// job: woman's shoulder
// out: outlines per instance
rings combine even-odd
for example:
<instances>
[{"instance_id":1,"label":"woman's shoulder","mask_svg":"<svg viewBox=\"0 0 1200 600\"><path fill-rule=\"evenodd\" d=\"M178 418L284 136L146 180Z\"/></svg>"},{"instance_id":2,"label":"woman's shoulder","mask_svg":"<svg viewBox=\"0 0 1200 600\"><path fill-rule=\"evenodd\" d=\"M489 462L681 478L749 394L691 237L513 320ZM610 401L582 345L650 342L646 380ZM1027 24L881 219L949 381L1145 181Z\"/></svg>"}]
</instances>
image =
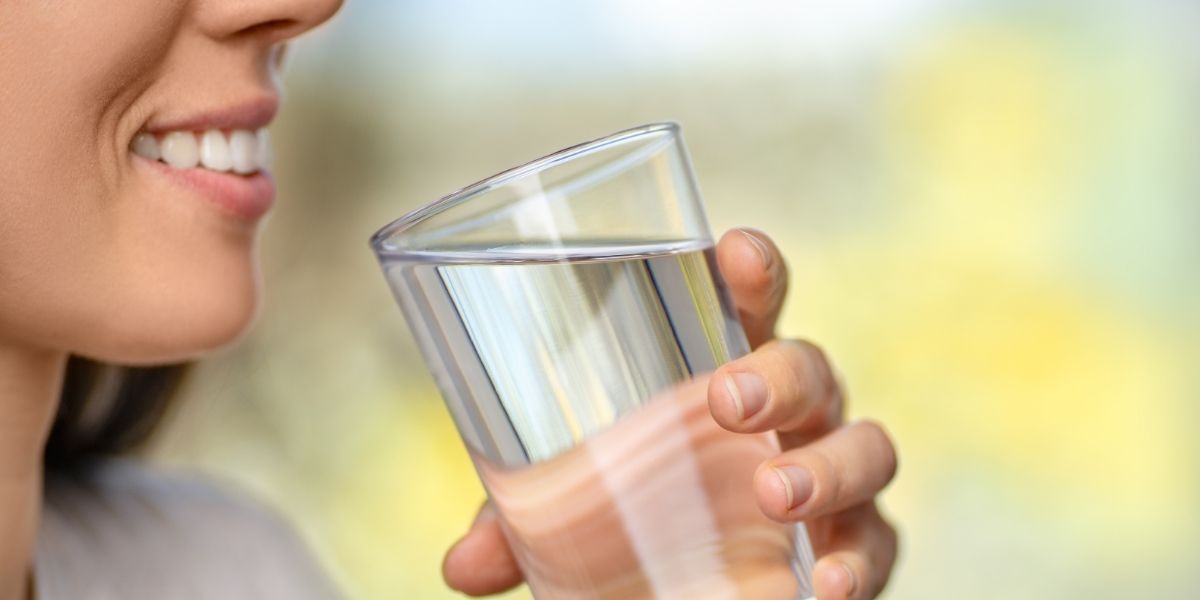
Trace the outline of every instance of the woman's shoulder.
<instances>
[{"instance_id":1,"label":"woman's shoulder","mask_svg":"<svg viewBox=\"0 0 1200 600\"><path fill-rule=\"evenodd\" d=\"M304 544L282 518L251 500L219 486L204 477L155 469L127 460L105 460L67 474L51 474L47 477L43 516L38 545L36 571L39 599L88 597L137 598L326 598L338 595Z\"/></svg>"}]
</instances>

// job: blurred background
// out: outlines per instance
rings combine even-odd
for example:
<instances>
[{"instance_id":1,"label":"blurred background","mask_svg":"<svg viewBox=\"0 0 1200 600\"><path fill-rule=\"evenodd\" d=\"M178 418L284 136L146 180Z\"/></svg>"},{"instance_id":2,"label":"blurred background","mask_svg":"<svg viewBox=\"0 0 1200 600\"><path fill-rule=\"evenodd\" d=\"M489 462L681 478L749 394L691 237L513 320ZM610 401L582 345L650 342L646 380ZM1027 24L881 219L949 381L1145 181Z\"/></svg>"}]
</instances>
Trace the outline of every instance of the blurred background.
<instances>
[{"instance_id":1,"label":"blurred background","mask_svg":"<svg viewBox=\"0 0 1200 600\"><path fill-rule=\"evenodd\" d=\"M289 515L353 598L450 598L438 571L443 552L465 528L485 496L365 240L375 229L412 208L495 172L568 145L652 120L677 120L684 129L715 229L757 225L776 237L789 259L794 279L781 332L819 340L835 358L850 387L852 416L877 417L889 427L901 452L901 470L881 502L902 532L902 554L886 599L1200 598L1200 444L1193 432L1200 421L1200 276L1200 112L1200 5L1186 0L1037 1L861 0L835 3L691 0L518 1L356 0L291 52L285 109L274 129L281 200L262 245L267 298L261 319L240 344L202 364L153 455L162 463L204 470L240 486Z\"/></svg>"}]
</instances>

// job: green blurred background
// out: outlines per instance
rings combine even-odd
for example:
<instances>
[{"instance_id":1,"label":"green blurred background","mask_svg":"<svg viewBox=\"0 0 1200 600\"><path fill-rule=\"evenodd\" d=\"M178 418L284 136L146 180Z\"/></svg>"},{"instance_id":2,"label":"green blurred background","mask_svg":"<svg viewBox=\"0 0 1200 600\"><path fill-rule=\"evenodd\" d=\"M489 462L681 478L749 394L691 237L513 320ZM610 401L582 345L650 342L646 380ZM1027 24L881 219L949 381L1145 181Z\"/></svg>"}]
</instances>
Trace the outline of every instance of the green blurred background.
<instances>
[{"instance_id":1,"label":"green blurred background","mask_svg":"<svg viewBox=\"0 0 1200 600\"><path fill-rule=\"evenodd\" d=\"M850 386L852 416L877 417L890 427L902 456L899 477L881 501L902 532L902 553L887 599L1200 598L1200 530L1199 353L1200 151L1200 5L1184 1L1045 2L856 1L836 3L691 0L526 1L355 0L334 21L292 49L284 110L274 130L281 201L262 244L267 299L259 323L238 345L202 364L153 455L165 464L198 468L240 485L291 517L352 598L453 598L440 580L441 553L468 524L484 494L365 241L371 232L401 213L499 170L580 141L645 122L673 119L684 127L715 230L750 224L773 234L789 258L794 280L781 331L818 340L832 353Z\"/></svg>"}]
</instances>

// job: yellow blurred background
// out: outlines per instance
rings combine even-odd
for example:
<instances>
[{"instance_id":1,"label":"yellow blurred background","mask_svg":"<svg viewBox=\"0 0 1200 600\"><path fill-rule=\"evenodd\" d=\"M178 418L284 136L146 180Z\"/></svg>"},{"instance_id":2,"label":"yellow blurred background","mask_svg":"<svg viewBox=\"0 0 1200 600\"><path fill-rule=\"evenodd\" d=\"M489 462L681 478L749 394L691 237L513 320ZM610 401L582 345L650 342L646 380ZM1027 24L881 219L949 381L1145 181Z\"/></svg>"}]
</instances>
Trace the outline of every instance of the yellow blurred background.
<instances>
[{"instance_id":1,"label":"yellow blurred background","mask_svg":"<svg viewBox=\"0 0 1200 600\"><path fill-rule=\"evenodd\" d=\"M484 494L365 241L371 232L396 216L488 174L571 144L644 122L671 119L682 123L715 230L747 224L768 230L787 253L794 278L781 333L815 339L831 352L849 384L853 414L886 422L901 452L901 473L881 501L902 532L902 554L886 599L1200 598L1200 445L1193 431L1200 422L1200 278L1195 267L1200 256L1200 5L1164 0L1093 2L886 0L833 3L693 0L526 1L360 0L292 51L285 108L274 130L281 198L262 245L267 299L258 325L235 347L202 364L153 455L165 464L198 468L241 486L291 517L352 598L454 598L439 580L441 554L467 525Z\"/></svg>"}]
</instances>

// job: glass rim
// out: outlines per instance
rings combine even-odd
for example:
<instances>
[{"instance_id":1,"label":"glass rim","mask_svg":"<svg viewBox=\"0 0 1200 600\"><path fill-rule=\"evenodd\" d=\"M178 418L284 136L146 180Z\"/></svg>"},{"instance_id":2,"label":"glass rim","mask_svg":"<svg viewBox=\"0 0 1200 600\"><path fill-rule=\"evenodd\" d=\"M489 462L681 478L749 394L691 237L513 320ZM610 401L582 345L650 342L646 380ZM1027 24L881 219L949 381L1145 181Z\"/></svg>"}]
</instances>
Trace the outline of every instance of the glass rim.
<instances>
[{"instance_id":1,"label":"glass rim","mask_svg":"<svg viewBox=\"0 0 1200 600\"><path fill-rule=\"evenodd\" d=\"M374 251L392 254L405 251L384 247L386 241L426 220L486 191L532 174L540 172L564 162L586 156L614 145L651 134L666 133L672 136L678 136L680 129L679 123L672 121L663 121L629 128L599 138L573 145L499 172L439 198L408 212L379 229L371 237L369 242Z\"/></svg>"}]
</instances>

